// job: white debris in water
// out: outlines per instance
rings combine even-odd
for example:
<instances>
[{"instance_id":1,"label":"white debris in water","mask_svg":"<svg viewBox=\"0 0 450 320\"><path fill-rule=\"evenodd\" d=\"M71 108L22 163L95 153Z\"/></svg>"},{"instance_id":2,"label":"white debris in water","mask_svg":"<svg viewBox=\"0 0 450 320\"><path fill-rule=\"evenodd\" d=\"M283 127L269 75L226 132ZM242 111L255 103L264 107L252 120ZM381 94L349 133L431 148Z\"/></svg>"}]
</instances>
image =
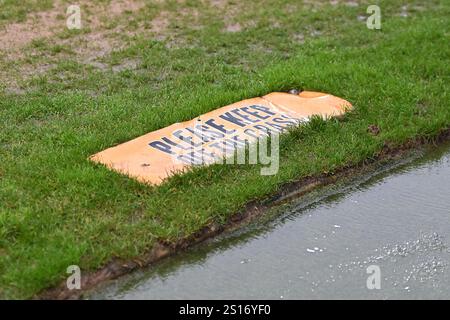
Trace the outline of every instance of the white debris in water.
<instances>
[{"instance_id":1,"label":"white debris in water","mask_svg":"<svg viewBox=\"0 0 450 320\"><path fill-rule=\"evenodd\" d=\"M327 248L322 248L324 249L317 247L312 248L314 249L307 248L307 252L314 253L318 252L322 252Z\"/></svg>"},{"instance_id":2,"label":"white debris in water","mask_svg":"<svg viewBox=\"0 0 450 320\"><path fill-rule=\"evenodd\" d=\"M335 270L340 273L355 272L361 272L357 270L364 269L370 265L383 263L385 268L390 269L389 276L383 278L385 282L390 282L393 287L399 286L407 292L411 291L411 286L415 281L421 283L430 281L433 286L439 286L439 280L438 275L444 273L447 269L448 265L440 255L448 253L448 246L443 242L443 237L436 233L427 234L421 233L417 239L395 244L390 244L374 250L375 254L362 259L355 257L351 262L337 264ZM343 278L338 273L334 276L330 274L330 279L335 277ZM399 262L405 267L397 268ZM389 264L394 267L391 269ZM344 249L349 251L349 248ZM407 265L404 265L406 261Z\"/></svg>"},{"instance_id":3,"label":"white debris in water","mask_svg":"<svg viewBox=\"0 0 450 320\"><path fill-rule=\"evenodd\" d=\"M339 225L334 225L334 228L341 228L341 226Z\"/></svg>"}]
</instances>

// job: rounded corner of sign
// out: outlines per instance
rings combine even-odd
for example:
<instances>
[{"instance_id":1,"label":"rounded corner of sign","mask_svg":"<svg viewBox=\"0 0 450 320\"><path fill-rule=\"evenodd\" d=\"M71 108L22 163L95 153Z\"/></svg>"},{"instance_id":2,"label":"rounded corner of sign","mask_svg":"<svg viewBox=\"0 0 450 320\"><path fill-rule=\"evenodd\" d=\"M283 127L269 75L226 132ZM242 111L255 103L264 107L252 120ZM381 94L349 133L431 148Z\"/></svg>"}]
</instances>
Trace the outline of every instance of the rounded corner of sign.
<instances>
[{"instance_id":1,"label":"rounded corner of sign","mask_svg":"<svg viewBox=\"0 0 450 320\"><path fill-rule=\"evenodd\" d=\"M354 106L348 101L346 100L345 99L340 107L340 108L344 114L345 113L352 111L354 108Z\"/></svg>"},{"instance_id":2,"label":"rounded corner of sign","mask_svg":"<svg viewBox=\"0 0 450 320\"><path fill-rule=\"evenodd\" d=\"M98 163L101 161L98 158L98 153L91 155L87 157L87 160L91 162Z\"/></svg>"}]
</instances>

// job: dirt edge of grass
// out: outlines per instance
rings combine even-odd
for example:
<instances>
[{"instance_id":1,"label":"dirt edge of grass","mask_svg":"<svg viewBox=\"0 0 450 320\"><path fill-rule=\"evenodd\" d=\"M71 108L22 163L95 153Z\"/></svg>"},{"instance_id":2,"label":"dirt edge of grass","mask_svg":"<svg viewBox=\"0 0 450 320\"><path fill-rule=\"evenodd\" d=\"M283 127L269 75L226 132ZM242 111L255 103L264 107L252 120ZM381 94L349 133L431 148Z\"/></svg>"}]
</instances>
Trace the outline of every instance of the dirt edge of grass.
<instances>
[{"instance_id":1,"label":"dirt edge of grass","mask_svg":"<svg viewBox=\"0 0 450 320\"><path fill-rule=\"evenodd\" d=\"M292 182L286 183L280 186L280 190L273 194L267 196L265 200L254 200L247 203L243 209L231 216L225 224L221 225L217 222L211 223L192 235L173 243L160 241L149 250L146 254L130 260L126 260L114 258L102 268L82 276L80 290L69 290L65 281L56 286L48 288L35 295L32 299L46 300L55 299L78 299L101 283L112 280L141 268L147 267L161 260L225 232L230 232L251 222L265 213L271 208L282 203L301 196L319 187L328 185L335 182L339 179L363 173L373 168L377 165L392 161L398 160L414 149L422 146L442 143L450 140L450 128L444 128L434 137L418 137L410 139L398 147L393 147L386 143L376 156L365 160L355 165L344 166L332 173L304 177Z\"/></svg>"}]
</instances>

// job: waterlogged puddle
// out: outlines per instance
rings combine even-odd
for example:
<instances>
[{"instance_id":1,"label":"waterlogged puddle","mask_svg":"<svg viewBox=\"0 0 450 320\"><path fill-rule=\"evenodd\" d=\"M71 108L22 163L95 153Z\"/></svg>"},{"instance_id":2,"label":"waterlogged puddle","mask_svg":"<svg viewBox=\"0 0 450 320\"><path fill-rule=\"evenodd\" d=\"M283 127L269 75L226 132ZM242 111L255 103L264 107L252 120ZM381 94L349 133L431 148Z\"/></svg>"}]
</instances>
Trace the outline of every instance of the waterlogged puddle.
<instances>
[{"instance_id":1,"label":"waterlogged puddle","mask_svg":"<svg viewBox=\"0 0 450 320\"><path fill-rule=\"evenodd\" d=\"M345 186L335 186L283 208L284 213L277 218L251 226L234 234L217 239L171 258L146 271L141 271L108 284L91 294L88 298L143 299L253 299L307 299L364 298L389 299L450 298L450 143L409 163L388 169Z\"/></svg>"}]
</instances>

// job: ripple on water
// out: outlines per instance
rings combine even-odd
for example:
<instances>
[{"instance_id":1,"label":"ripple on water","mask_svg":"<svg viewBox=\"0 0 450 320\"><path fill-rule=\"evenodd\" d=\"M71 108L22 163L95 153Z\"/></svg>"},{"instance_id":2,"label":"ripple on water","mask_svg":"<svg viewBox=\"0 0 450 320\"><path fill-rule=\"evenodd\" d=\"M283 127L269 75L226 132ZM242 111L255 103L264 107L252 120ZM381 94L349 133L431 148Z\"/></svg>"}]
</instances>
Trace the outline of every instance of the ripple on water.
<instances>
[{"instance_id":1,"label":"ripple on water","mask_svg":"<svg viewBox=\"0 0 450 320\"><path fill-rule=\"evenodd\" d=\"M95 293L92 298L134 298L157 299L165 298L204 299L210 298L237 299L253 298L257 299L372 298L450 298L450 250L447 242L450 237L450 196L450 152L450 146L411 164L383 171L343 187L335 186L318 195L282 208L281 218L265 221L203 246L198 246L152 268L140 278L131 278L132 287L123 278L105 290ZM368 276L367 268L372 265L379 265L382 279L381 290L368 290L366 281Z\"/></svg>"}]
</instances>

